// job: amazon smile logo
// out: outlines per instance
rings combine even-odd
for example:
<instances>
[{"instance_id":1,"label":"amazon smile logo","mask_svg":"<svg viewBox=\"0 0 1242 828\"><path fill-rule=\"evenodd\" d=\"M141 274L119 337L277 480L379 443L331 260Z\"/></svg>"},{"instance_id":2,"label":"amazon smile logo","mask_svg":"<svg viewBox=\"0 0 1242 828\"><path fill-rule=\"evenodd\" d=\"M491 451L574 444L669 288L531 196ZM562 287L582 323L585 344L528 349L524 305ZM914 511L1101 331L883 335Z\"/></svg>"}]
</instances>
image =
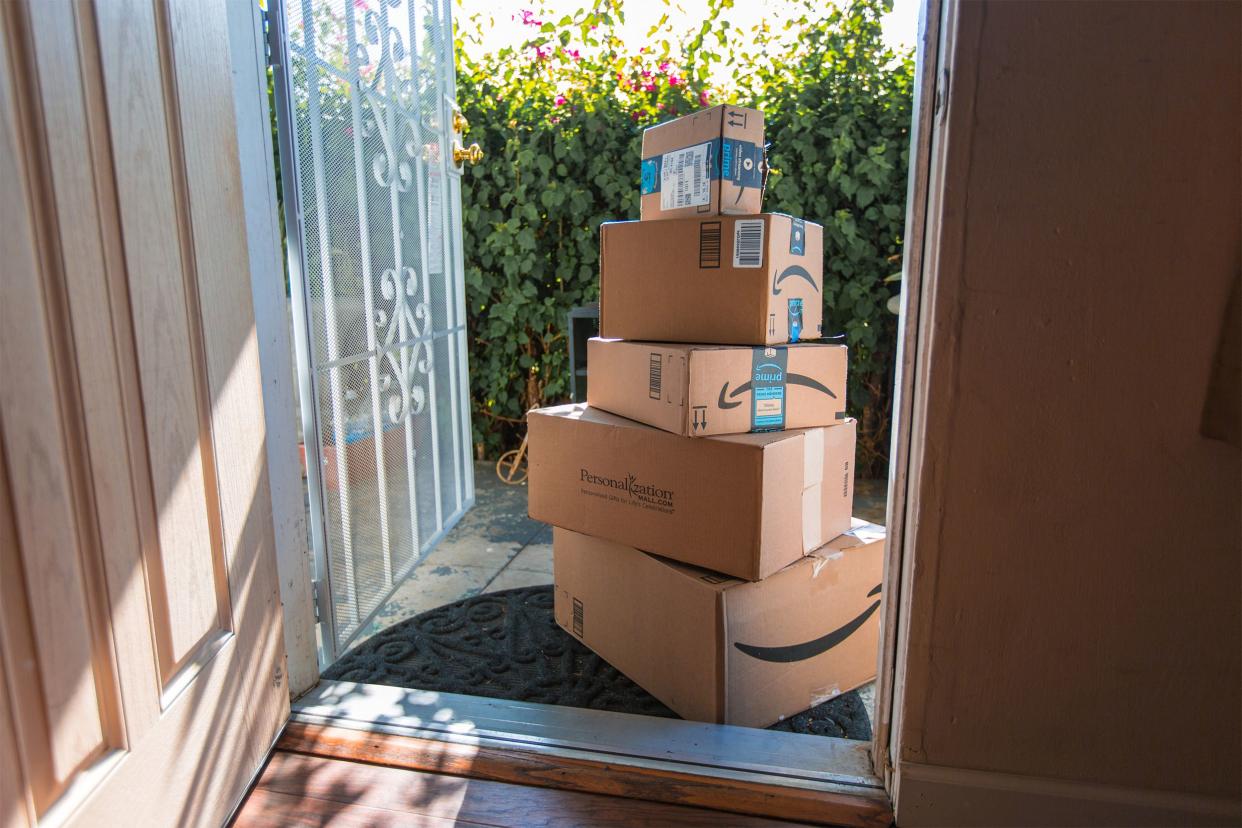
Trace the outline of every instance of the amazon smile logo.
<instances>
[{"instance_id":1,"label":"amazon smile logo","mask_svg":"<svg viewBox=\"0 0 1242 828\"><path fill-rule=\"evenodd\" d=\"M788 278L798 278L805 279L817 293L819 291L819 287L811 275L806 269L799 265L791 265L783 270L780 274L776 276L773 282L772 293L775 296L781 293L780 284Z\"/></svg>"},{"instance_id":2,"label":"amazon smile logo","mask_svg":"<svg viewBox=\"0 0 1242 828\"><path fill-rule=\"evenodd\" d=\"M718 398L718 409L729 409L734 408L742 404L739 398L752 390L754 379L738 386L730 392L728 380L723 385ZM787 373L784 378L787 385L799 385L825 394L836 400L836 394L813 378L793 373Z\"/></svg>"},{"instance_id":3,"label":"amazon smile logo","mask_svg":"<svg viewBox=\"0 0 1242 828\"><path fill-rule=\"evenodd\" d=\"M856 631L873 615L880 605L880 600L876 599L869 607L848 623L816 639L792 645L765 647L737 642L733 645L743 653L763 661L781 663L797 662L815 657L840 644ZM883 585L877 585L868 593L868 597L879 595Z\"/></svg>"}]
</instances>

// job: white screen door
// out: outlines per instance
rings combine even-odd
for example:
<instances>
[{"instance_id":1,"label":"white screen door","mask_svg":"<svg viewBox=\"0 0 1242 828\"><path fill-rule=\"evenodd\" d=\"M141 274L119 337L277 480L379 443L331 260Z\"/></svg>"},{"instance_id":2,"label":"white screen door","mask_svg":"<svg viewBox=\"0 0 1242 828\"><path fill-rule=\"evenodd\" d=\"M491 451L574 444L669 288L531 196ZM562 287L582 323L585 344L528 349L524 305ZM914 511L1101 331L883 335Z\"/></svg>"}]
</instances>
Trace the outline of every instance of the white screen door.
<instances>
[{"instance_id":1,"label":"white screen door","mask_svg":"<svg viewBox=\"0 0 1242 828\"><path fill-rule=\"evenodd\" d=\"M452 27L448 0L286 0L272 9L272 39L297 357L321 633L320 664L328 664L353 641L400 582L472 504L474 495L465 344L459 169L453 159L457 142Z\"/></svg>"}]
</instances>

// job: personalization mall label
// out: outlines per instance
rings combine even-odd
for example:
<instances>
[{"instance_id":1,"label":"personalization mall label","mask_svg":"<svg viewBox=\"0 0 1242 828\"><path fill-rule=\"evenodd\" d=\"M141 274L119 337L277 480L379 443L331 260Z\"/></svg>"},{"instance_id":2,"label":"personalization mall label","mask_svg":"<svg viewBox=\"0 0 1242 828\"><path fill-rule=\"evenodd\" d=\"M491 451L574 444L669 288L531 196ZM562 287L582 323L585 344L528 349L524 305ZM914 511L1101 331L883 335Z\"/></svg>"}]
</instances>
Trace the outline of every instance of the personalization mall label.
<instances>
[{"instance_id":1,"label":"personalization mall label","mask_svg":"<svg viewBox=\"0 0 1242 828\"><path fill-rule=\"evenodd\" d=\"M785 426L786 392L786 381L788 353L785 347L757 347L752 349L752 409L751 432L782 430Z\"/></svg>"}]
</instances>

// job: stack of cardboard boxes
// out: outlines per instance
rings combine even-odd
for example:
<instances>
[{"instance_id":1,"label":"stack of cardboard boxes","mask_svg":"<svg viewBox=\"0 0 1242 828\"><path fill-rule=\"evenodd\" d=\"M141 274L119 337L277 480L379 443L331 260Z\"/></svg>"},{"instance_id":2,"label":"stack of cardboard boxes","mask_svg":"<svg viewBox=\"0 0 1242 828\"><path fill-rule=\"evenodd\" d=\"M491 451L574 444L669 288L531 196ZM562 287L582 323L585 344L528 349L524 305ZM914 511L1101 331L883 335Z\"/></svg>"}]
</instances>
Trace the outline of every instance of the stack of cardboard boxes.
<instances>
[{"instance_id":1,"label":"stack of cardboard boxes","mask_svg":"<svg viewBox=\"0 0 1242 828\"><path fill-rule=\"evenodd\" d=\"M876 670L883 528L852 520L855 421L845 417L846 348L812 341L821 337L823 228L798 218L761 213L765 158L762 112L720 105L649 129L643 137L641 220L603 224L601 231L601 337L590 341L588 403L535 410L529 414L530 515L554 525L555 616L561 626L686 719L764 727L872 680Z\"/></svg>"}]
</instances>

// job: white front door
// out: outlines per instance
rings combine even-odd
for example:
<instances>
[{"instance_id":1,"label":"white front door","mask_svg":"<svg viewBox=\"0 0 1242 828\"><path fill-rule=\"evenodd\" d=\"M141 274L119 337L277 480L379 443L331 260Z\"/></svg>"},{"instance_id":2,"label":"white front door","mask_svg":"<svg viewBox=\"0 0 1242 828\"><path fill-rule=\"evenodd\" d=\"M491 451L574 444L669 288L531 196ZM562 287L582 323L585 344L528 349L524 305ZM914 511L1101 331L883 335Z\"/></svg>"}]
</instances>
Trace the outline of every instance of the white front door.
<instances>
[{"instance_id":1,"label":"white front door","mask_svg":"<svg viewBox=\"0 0 1242 828\"><path fill-rule=\"evenodd\" d=\"M316 575L320 585L321 665L329 664L361 633L392 591L474 502L466 354L459 163L453 159L463 125L456 117L451 0L286 0L272 4L272 28L281 162Z\"/></svg>"},{"instance_id":2,"label":"white front door","mask_svg":"<svg viewBox=\"0 0 1242 828\"><path fill-rule=\"evenodd\" d=\"M0 825L220 825L243 794L288 712L261 398L225 5L195 0L109 0L99 3L10 0L0 12L0 406Z\"/></svg>"}]
</instances>

